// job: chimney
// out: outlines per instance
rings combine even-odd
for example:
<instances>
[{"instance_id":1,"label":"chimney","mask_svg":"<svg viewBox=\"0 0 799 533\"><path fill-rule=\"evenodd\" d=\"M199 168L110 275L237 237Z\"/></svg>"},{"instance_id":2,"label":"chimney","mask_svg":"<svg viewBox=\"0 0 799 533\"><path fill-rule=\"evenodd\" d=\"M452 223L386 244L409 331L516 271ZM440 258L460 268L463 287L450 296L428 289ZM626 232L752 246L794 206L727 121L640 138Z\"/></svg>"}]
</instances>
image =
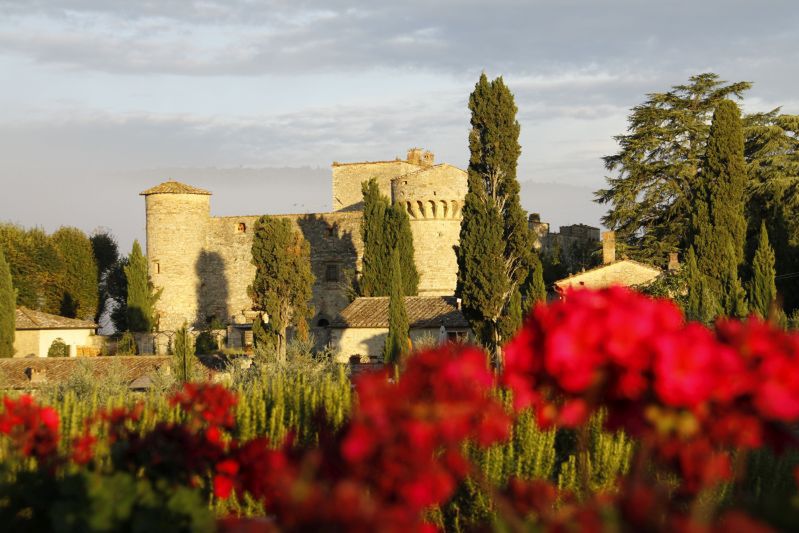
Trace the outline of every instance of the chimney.
<instances>
[{"instance_id":1,"label":"chimney","mask_svg":"<svg viewBox=\"0 0 799 533\"><path fill-rule=\"evenodd\" d=\"M603 263L604 265L610 264L616 261L615 242L615 231L607 231L602 234Z\"/></svg>"},{"instance_id":2,"label":"chimney","mask_svg":"<svg viewBox=\"0 0 799 533\"><path fill-rule=\"evenodd\" d=\"M668 266L667 268L669 272L675 272L680 270L680 265L677 252L670 252L669 257Z\"/></svg>"}]
</instances>

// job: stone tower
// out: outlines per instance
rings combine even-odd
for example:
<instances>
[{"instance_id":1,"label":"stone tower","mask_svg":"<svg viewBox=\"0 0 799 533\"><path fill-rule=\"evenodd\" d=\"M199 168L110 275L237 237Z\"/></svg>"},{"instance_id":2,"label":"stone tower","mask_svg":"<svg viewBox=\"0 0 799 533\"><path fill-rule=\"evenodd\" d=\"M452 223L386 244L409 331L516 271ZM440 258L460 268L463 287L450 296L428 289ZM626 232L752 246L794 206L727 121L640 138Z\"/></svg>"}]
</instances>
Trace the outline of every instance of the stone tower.
<instances>
[{"instance_id":1,"label":"stone tower","mask_svg":"<svg viewBox=\"0 0 799 533\"><path fill-rule=\"evenodd\" d=\"M419 294L429 296L454 294L457 280L457 261L454 248L459 241L463 202L468 190L467 173L462 170L447 164L439 164L410 173L393 179L391 183L392 191L392 201L401 205L409 214L411 231L413 236L415 260L420 277Z\"/></svg>"},{"instance_id":2,"label":"stone tower","mask_svg":"<svg viewBox=\"0 0 799 533\"><path fill-rule=\"evenodd\" d=\"M173 181L168 181L141 193L146 200L146 228L147 244L146 249L151 279L154 285L164 291L156 305L159 317L158 330L177 330L186 322L191 326L202 320L199 310L202 299L202 289L200 279L201 255L205 248L210 222L210 192Z\"/></svg>"}]
</instances>

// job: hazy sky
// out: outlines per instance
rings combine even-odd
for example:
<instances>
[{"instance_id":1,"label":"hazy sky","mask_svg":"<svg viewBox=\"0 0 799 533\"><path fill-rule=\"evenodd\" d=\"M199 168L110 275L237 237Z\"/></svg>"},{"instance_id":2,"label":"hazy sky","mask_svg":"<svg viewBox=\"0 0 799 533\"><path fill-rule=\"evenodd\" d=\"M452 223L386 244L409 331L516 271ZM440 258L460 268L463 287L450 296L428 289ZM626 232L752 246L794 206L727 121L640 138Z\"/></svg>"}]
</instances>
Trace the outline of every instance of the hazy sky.
<instances>
[{"instance_id":1,"label":"hazy sky","mask_svg":"<svg viewBox=\"0 0 799 533\"><path fill-rule=\"evenodd\" d=\"M330 162L393 158L412 146L428 147L441 160L464 167L467 161L468 95L480 73L503 75L516 97L522 129L519 180L565 186L562 201L552 201L552 195L537 197L536 186L524 184L524 207L559 225L571 222L597 223L601 208L590 205L588 192L604 185L601 156L615 151L612 136L624 132L629 108L641 102L647 92L664 90L696 73L714 71L726 79L755 81L746 101L747 110L763 110L782 105L785 112L799 113L799 2L717 0L454 1L398 2L357 1L151 0L82 0L74 1L0 0L0 219L53 229L64 223L89 231L98 226L109 226L125 247L144 234L143 200L136 193L171 176L212 189L215 213L224 214L323 210L330 208Z\"/></svg>"}]
</instances>

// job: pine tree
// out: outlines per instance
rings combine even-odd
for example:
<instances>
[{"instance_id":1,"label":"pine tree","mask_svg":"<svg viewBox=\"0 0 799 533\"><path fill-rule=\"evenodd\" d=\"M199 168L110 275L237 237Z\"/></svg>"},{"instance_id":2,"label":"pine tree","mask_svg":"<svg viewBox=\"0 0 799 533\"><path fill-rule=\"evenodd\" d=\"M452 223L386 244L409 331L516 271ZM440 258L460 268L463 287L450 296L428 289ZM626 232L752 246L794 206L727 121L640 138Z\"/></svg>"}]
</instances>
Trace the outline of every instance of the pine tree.
<instances>
[{"instance_id":1,"label":"pine tree","mask_svg":"<svg viewBox=\"0 0 799 533\"><path fill-rule=\"evenodd\" d=\"M383 356L385 364L397 365L401 363L404 356L409 350L410 343L409 334L409 325L404 298L400 257L397 250L392 254L391 267L391 290L389 298L389 328L385 343Z\"/></svg>"},{"instance_id":2,"label":"pine tree","mask_svg":"<svg viewBox=\"0 0 799 533\"><path fill-rule=\"evenodd\" d=\"M276 353L278 361L285 362L287 342L287 331L290 326L301 330L301 322L306 321L312 316L313 310L310 304L314 279L311 269L309 244L298 230L293 229L289 220L263 216L256 222L252 250L252 260L256 270L255 277L248 289L255 310L266 312L268 316L268 326L276 337Z\"/></svg>"},{"instance_id":3,"label":"pine tree","mask_svg":"<svg viewBox=\"0 0 799 533\"><path fill-rule=\"evenodd\" d=\"M9 265L5 258L3 247L0 245L0 358L8 357L12 357L14 353L13 347L15 335L16 303L16 294L12 282L11 274Z\"/></svg>"},{"instance_id":4,"label":"pine tree","mask_svg":"<svg viewBox=\"0 0 799 533\"><path fill-rule=\"evenodd\" d=\"M372 179L362 185L364 204L363 220L361 230L364 247L361 278L359 284L362 296L389 296L392 276L391 269L393 252L396 248L400 253L400 266L402 274L403 289L406 295L417 295L419 276L415 266L412 234L408 214L398 205L391 206L389 199L381 194L376 180Z\"/></svg>"},{"instance_id":5,"label":"pine tree","mask_svg":"<svg viewBox=\"0 0 799 533\"><path fill-rule=\"evenodd\" d=\"M135 240L127 264L124 268L127 288L126 314L129 331L140 332L151 332L156 326L156 312L155 305L161 294L161 290L155 291L154 287L149 278L147 261L137 240Z\"/></svg>"},{"instance_id":6,"label":"pine tree","mask_svg":"<svg viewBox=\"0 0 799 533\"><path fill-rule=\"evenodd\" d=\"M515 314L509 303L528 275L532 260L532 240L527 223L527 217L519 202L519 186L516 176L517 161L522 149L518 142L520 127L516 119L517 110L512 94L504 83L501 77L489 82L483 73L469 99L472 128L469 135L470 157L468 172L469 189L465 201L458 254L459 273L457 294L463 299L464 312L481 341L498 352L502 337L499 327L500 316Z\"/></svg>"},{"instance_id":7,"label":"pine tree","mask_svg":"<svg viewBox=\"0 0 799 533\"><path fill-rule=\"evenodd\" d=\"M753 312L762 318L766 318L770 316L771 307L776 300L777 293L775 282L775 257L774 252L769 242L768 232L764 220L761 225L757 249L755 253L752 267L753 273L749 294L750 307Z\"/></svg>"},{"instance_id":8,"label":"pine tree","mask_svg":"<svg viewBox=\"0 0 799 533\"><path fill-rule=\"evenodd\" d=\"M185 323L176 333L175 336L174 353L172 362L173 372L177 380L181 383L186 383L191 381L195 356L195 343Z\"/></svg>"},{"instance_id":9,"label":"pine tree","mask_svg":"<svg viewBox=\"0 0 799 533\"><path fill-rule=\"evenodd\" d=\"M62 227L50 236L59 253L59 257L64 267L63 292L61 303L61 314L68 317L92 320L97 315L99 298L98 287L98 269L91 242L86 234L77 228L69 227Z\"/></svg>"},{"instance_id":10,"label":"pine tree","mask_svg":"<svg viewBox=\"0 0 799 533\"><path fill-rule=\"evenodd\" d=\"M747 178L744 156L744 142L738 106L729 100L722 100L718 105L713 117L705 155L702 162L703 171L695 189L694 198L695 211L689 234L696 252L698 268L709 290L721 304L721 313L730 316L736 316L745 311L742 297L743 292L737 268L743 263L746 234L746 220L744 215Z\"/></svg>"}]
</instances>

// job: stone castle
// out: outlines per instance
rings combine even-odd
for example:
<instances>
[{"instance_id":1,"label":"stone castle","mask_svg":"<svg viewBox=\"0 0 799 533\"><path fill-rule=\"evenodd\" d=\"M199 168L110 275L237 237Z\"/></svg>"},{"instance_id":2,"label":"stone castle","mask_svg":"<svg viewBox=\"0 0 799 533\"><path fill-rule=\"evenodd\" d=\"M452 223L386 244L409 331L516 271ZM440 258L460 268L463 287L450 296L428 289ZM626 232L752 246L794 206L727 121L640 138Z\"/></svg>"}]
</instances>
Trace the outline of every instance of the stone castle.
<instances>
[{"instance_id":1,"label":"stone castle","mask_svg":"<svg viewBox=\"0 0 799 533\"><path fill-rule=\"evenodd\" d=\"M414 148L408 151L406 159L353 163L332 163L332 212L274 216L290 220L310 244L312 269L314 274L313 303L315 314L311 326L319 343L326 343L327 326L350 301L351 278L360 270L363 246L360 230L362 218L362 182L377 178L381 192L408 211L415 250L415 262L420 275L419 295L453 295L456 286L457 265L454 247L458 243L463 201L467 191L467 173L449 164L434 164L433 153ZM210 192L173 181L169 181L142 192L146 202L146 249L152 282L163 291L157 305L159 331L174 331L186 323L200 329L212 321L228 325L228 343L234 347L248 344L247 336L254 314L246 289L254 277L255 268L251 263L253 228L260 215L211 217Z\"/></svg>"}]
</instances>

